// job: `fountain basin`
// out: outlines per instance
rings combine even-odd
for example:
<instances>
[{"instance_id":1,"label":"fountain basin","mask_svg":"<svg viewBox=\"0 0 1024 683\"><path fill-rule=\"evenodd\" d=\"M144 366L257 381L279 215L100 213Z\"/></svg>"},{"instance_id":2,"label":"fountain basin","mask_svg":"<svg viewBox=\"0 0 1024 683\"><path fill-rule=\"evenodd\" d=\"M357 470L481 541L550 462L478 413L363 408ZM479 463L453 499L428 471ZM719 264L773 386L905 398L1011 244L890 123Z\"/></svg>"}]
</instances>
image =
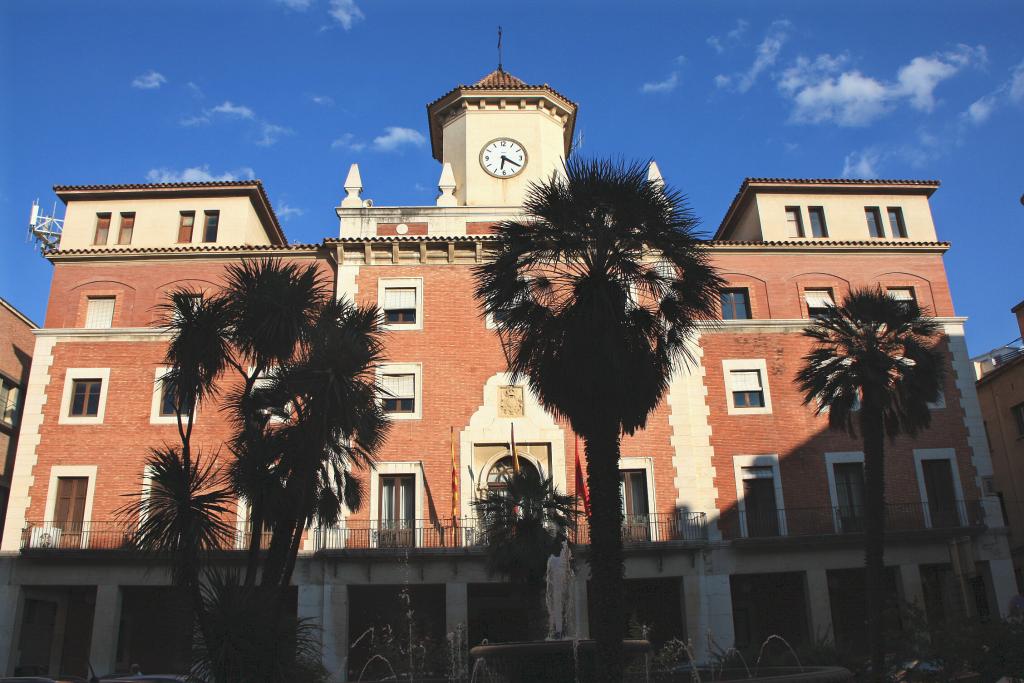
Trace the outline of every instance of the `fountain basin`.
<instances>
[{"instance_id":1,"label":"fountain basin","mask_svg":"<svg viewBox=\"0 0 1024 683\"><path fill-rule=\"evenodd\" d=\"M750 676L746 670L741 668L731 668L710 670L704 667L698 667L699 677L705 681L751 681L758 683L844 683L855 680L853 674L848 670L841 667L813 666L793 667L761 667L755 676ZM679 681L690 680L684 666L678 668ZM655 676L652 680L661 680Z\"/></svg>"},{"instance_id":2,"label":"fountain basin","mask_svg":"<svg viewBox=\"0 0 1024 683\"><path fill-rule=\"evenodd\" d=\"M593 680L596 663L596 640L545 640L486 644L479 645L470 649L471 660L482 663L482 673L474 680L498 683L516 683L530 681L549 683L570 683ZM645 640L624 640L623 646L626 666L651 650L651 644ZM481 665L474 663L474 671Z\"/></svg>"}]
</instances>

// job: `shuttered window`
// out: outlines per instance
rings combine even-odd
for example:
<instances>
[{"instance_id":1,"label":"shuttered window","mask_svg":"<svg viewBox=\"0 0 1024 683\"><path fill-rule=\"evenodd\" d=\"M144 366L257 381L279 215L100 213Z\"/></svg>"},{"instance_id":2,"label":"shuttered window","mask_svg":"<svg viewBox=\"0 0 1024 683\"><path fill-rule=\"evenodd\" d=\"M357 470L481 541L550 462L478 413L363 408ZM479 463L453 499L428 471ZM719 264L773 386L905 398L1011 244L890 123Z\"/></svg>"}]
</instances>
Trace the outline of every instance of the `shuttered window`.
<instances>
[{"instance_id":1,"label":"shuttered window","mask_svg":"<svg viewBox=\"0 0 1024 683\"><path fill-rule=\"evenodd\" d=\"M111 328L113 319L116 299L113 297L90 297L87 301L87 310L85 324L85 328L96 329L100 329Z\"/></svg>"},{"instance_id":2,"label":"shuttered window","mask_svg":"<svg viewBox=\"0 0 1024 683\"><path fill-rule=\"evenodd\" d=\"M416 287L386 287L384 298L384 310L386 322L390 324L412 324L416 323L417 294Z\"/></svg>"},{"instance_id":3,"label":"shuttered window","mask_svg":"<svg viewBox=\"0 0 1024 683\"><path fill-rule=\"evenodd\" d=\"M97 219L94 237L94 245L106 245L108 240L111 220L111 213L97 213Z\"/></svg>"},{"instance_id":4,"label":"shuttered window","mask_svg":"<svg viewBox=\"0 0 1024 683\"><path fill-rule=\"evenodd\" d=\"M759 408L765 406L763 387L759 370L732 370L730 374L730 386L732 393L735 408Z\"/></svg>"},{"instance_id":5,"label":"shuttered window","mask_svg":"<svg viewBox=\"0 0 1024 683\"><path fill-rule=\"evenodd\" d=\"M191 243L193 236L193 231L195 219L195 211L191 211L180 213L177 243Z\"/></svg>"},{"instance_id":6,"label":"shuttered window","mask_svg":"<svg viewBox=\"0 0 1024 683\"><path fill-rule=\"evenodd\" d=\"M384 392L384 408L387 413L410 413L415 412L415 374L409 374L393 374L381 376L381 385Z\"/></svg>"},{"instance_id":7,"label":"shuttered window","mask_svg":"<svg viewBox=\"0 0 1024 683\"><path fill-rule=\"evenodd\" d=\"M132 241L135 218L135 212L129 213L121 213L120 218L120 224L117 243L119 245L130 245Z\"/></svg>"},{"instance_id":8,"label":"shuttered window","mask_svg":"<svg viewBox=\"0 0 1024 683\"><path fill-rule=\"evenodd\" d=\"M808 310L808 315L812 317L824 314L829 307L834 307L834 301L831 289L806 289L804 295Z\"/></svg>"},{"instance_id":9,"label":"shuttered window","mask_svg":"<svg viewBox=\"0 0 1024 683\"><path fill-rule=\"evenodd\" d=\"M915 300L913 289L909 288L889 288L887 291L888 296L893 299L899 301L907 301L911 302Z\"/></svg>"},{"instance_id":10,"label":"shuttered window","mask_svg":"<svg viewBox=\"0 0 1024 683\"><path fill-rule=\"evenodd\" d=\"M800 207L786 207L787 236L791 238L802 238L805 236L800 209Z\"/></svg>"}]
</instances>

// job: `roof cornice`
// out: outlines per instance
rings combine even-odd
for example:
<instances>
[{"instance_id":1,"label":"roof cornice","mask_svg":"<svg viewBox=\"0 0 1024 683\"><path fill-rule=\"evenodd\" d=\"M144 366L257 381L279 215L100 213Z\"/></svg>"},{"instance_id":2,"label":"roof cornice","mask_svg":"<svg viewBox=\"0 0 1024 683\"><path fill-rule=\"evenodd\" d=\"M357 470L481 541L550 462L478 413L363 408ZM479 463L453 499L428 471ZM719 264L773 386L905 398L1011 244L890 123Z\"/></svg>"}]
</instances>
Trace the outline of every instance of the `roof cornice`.
<instances>
[{"instance_id":1,"label":"roof cornice","mask_svg":"<svg viewBox=\"0 0 1024 683\"><path fill-rule=\"evenodd\" d=\"M190 259L217 258L231 258L285 256L313 256L327 251L322 244L306 244L272 245L221 245L170 247L143 247L108 249L80 249L56 250L46 253L45 257L52 262L91 261L111 261L180 258Z\"/></svg>"}]
</instances>

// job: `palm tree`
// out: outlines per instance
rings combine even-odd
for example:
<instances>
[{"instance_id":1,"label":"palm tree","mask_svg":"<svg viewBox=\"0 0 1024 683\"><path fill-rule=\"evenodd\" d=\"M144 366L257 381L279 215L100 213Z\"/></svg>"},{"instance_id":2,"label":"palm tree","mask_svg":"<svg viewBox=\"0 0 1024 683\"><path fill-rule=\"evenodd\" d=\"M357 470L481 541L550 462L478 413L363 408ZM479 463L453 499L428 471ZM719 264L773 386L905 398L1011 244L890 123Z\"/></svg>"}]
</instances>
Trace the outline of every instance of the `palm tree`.
<instances>
[{"instance_id":1,"label":"palm tree","mask_svg":"<svg viewBox=\"0 0 1024 683\"><path fill-rule=\"evenodd\" d=\"M876 680L884 680L883 604L884 542L885 509L884 440L902 434L913 436L929 426L931 418L928 403L938 399L945 371L944 357L936 346L940 328L914 301L897 301L876 288L852 292L841 307L831 307L803 332L816 346L805 356L797 378L806 405L814 405L817 414L827 411L830 428L856 435L858 422L863 444L865 479L865 552L867 625L872 674Z\"/></svg>"},{"instance_id":2,"label":"palm tree","mask_svg":"<svg viewBox=\"0 0 1024 683\"><path fill-rule=\"evenodd\" d=\"M619 436L640 430L664 396L677 363L692 358L688 350L700 323L716 318L720 279L711 265L706 245L694 234L698 223L682 194L647 180L645 164L574 159L545 182L532 186L523 205L524 218L497 224L491 260L475 268L477 298L495 319L513 378L525 378L545 409L567 420L575 432L584 438L592 508L590 561L597 618L595 625L600 670L606 680L621 680L625 623L622 600L622 514L619 487Z\"/></svg>"}]
</instances>

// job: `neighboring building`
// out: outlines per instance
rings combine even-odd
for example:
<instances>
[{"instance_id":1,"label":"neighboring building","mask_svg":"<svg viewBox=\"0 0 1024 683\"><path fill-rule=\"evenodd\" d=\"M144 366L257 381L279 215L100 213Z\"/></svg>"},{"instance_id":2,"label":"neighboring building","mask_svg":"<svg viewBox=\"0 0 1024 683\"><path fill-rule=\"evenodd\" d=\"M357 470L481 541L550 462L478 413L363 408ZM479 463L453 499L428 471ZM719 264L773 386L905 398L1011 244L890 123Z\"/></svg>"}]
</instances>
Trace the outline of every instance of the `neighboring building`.
<instances>
[{"instance_id":1,"label":"neighboring building","mask_svg":"<svg viewBox=\"0 0 1024 683\"><path fill-rule=\"evenodd\" d=\"M188 639L169 597L167 567L139 559L124 542L129 528L113 519L125 493L141 490L146 447L176 438L160 411L159 375L166 337L152 327L155 303L178 284L216 289L224 266L244 257L276 256L320 266L340 295L381 305L388 318L387 362L380 370L395 425L375 471L365 473L369 503L334 529L311 529L295 573L297 613L322 625L326 664L339 680L367 659L366 641L349 648L381 616L399 618L398 587L410 594L419 631L436 643L461 624L471 641L517 639L525 605L512 586L487 571L469 504L476 492L498 485L509 465L508 436L513 425L522 460L573 494L574 433L543 411L526 386L510 384L498 337L474 301L472 268L487 258L493 223L518 214L528 182L549 176L569 153L578 106L547 85L529 85L499 69L474 85L457 87L427 107L432 150L441 167L436 206L378 206L365 199L358 167L352 165L338 212L339 234L314 245L287 244L259 182L56 187L68 210L61 249L48 254L54 273L46 326L37 332L36 354L2 550L10 554L6 582L0 586L0 634L13 633L11 651L0 650L0 671L78 672L87 660L100 672L139 662L145 671L181 666ZM726 280L721 323L704 328L694 350L698 365L679 371L644 431L621 441L630 623L648 623L654 640L689 637L701 659L709 658L709 631L717 647L752 647L771 632L796 642L829 636L855 646L863 631L862 577L863 459L860 440L833 431L803 403L793 379L809 344L800 333L817 309L858 287L878 284L895 297L915 299L933 311L942 326L949 369L942 399L934 407L932 429L913 440L901 436L887 447L890 578L892 593L939 618L965 609L957 581L969 581L975 595L967 608L1002 615L1015 588L999 502L982 494L992 470L960 318L954 312L943 262L948 243L938 241L928 202L937 181L760 179L745 180L712 241L712 258ZM199 409L193 441L211 453L230 429L215 404ZM578 634L589 629L587 569L581 552L576 590ZM451 449L459 471L459 520L452 520ZM955 575L949 547L959 542Z\"/></svg>"},{"instance_id":2,"label":"neighboring building","mask_svg":"<svg viewBox=\"0 0 1024 683\"><path fill-rule=\"evenodd\" d=\"M1024 342L1024 300L1010 310L1015 314L1021 336L1012 342L974 359L977 376L977 391L991 454L994 474L991 487L1001 502L1010 530L1010 545L1016 571L1018 590L1024 594Z\"/></svg>"},{"instance_id":3,"label":"neighboring building","mask_svg":"<svg viewBox=\"0 0 1024 683\"><path fill-rule=\"evenodd\" d=\"M32 332L38 326L4 299L0 298L0 519L5 519L11 484L11 474L13 469L24 402L24 395L29 375L35 341Z\"/></svg>"}]
</instances>

